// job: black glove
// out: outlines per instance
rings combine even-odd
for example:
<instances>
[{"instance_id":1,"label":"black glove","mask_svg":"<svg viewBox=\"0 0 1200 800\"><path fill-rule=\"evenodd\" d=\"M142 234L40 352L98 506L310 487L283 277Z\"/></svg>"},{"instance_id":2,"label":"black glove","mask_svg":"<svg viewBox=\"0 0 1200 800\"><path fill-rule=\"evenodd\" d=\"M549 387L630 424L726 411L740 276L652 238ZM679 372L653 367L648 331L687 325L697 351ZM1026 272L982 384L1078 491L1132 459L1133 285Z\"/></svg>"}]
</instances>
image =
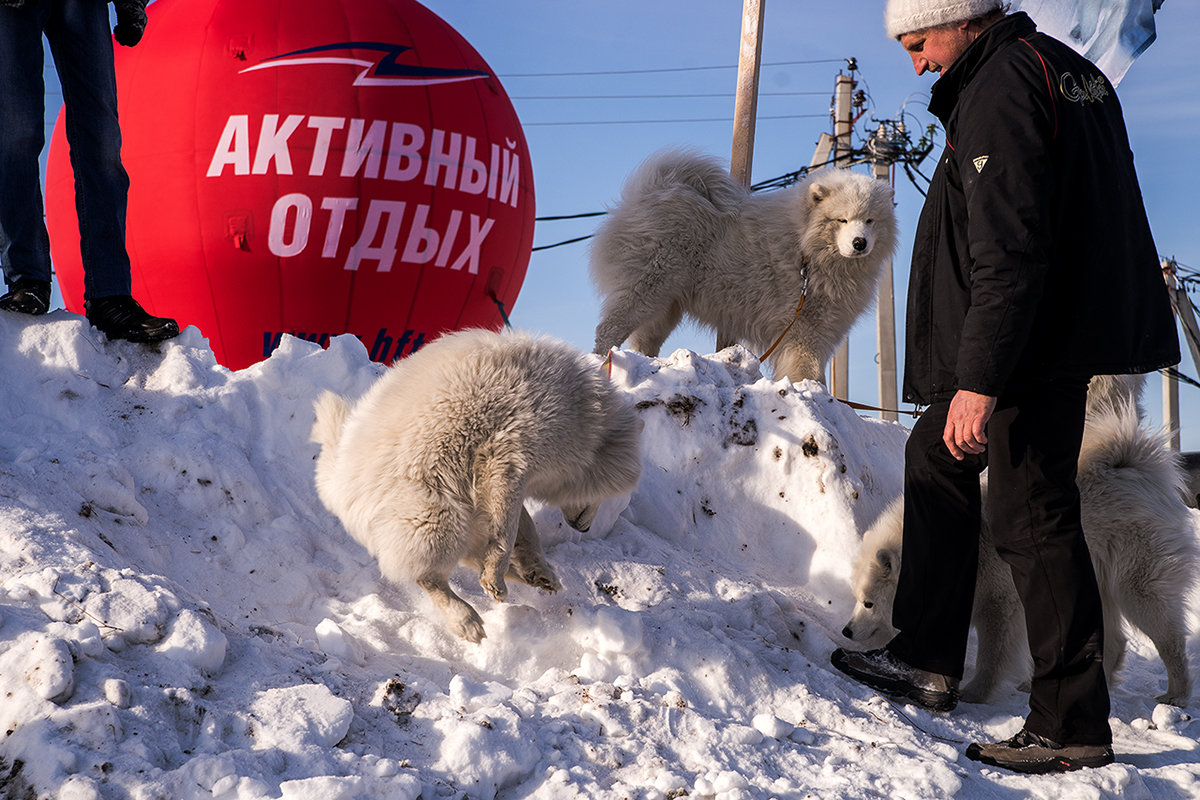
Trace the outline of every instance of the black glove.
<instances>
[{"instance_id":1,"label":"black glove","mask_svg":"<svg viewBox=\"0 0 1200 800\"><path fill-rule=\"evenodd\" d=\"M131 47L139 43L143 35L147 22L147 15L145 10L146 0L112 0L116 11L117 23L113 30L117 42L121 45Z\"/></svg>"}]
</instances>

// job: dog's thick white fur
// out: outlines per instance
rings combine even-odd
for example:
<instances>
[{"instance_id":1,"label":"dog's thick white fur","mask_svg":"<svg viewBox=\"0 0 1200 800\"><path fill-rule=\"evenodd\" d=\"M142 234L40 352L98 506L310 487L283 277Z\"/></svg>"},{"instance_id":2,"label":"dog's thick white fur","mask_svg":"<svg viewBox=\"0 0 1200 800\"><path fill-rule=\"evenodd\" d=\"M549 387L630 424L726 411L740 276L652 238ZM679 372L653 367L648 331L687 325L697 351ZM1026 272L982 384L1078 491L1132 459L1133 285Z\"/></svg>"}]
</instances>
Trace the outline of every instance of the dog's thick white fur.
<instances>
[{"instance_id":1,"label":"dog's thick white fur","mask_svg":"<svg viewBox=\"0 0 1200 800\"><path fill-rule=\"evenodd\" d=\"M1150 432L1139 417L1135 401L1141 390L1126 378L1099 377L1089 390L1089 408L1077 478L1081 494L1083 526L1102 596L1105 632L1104 666L1110 683L1122 662L1127 642L1120 620L1126 620L1151 638L1167 670L1168 688L1157 700L1183 707L1191 694L1191 683L1186 650L1188 600L1200 565L1200 514L1184 505L1179 492L1184 478L1176 457L1167 449L1165 434ZM977 635L976 668L970 682L963 687L963 700L983 703L1007 673L1027 677L1031 670L1023 611L1008 568L996 553L985 516L972 618ZM881 646L896 635L891 620L898 571L901 566L903 499L895 501L866 533L851 576L856 610L842 634L867 649Z\"/></svg>"},{"instance_id":2,"label":"dog's thick white fur","mask_svg":"<svg viewBox=\"0 0 1200 800\"><path fill-rule=\"evenodd\" d=\"M684 314L716 330L723 340L744 342L761 356L788 327L803 296L803 310L771 358L775 378L824 380L824 368L854 322L872 303L882 264L896 246L896 227L891 189L885 182L843 169L822 169L795 186L771 192L752 193L732 179L718 160L688 151L670 150L651 156L628 180L621 198L597 232L591 247L590 272L604 300L594 350L601 354L627 340L632 349L654 357Z\"/></svg>"},{"instance_id":3,"label":"dog's thick white fur","mask_svg":"<svg viewBox=\"0 0 1200 800\"><path fill-rule=\"evenodd\" d=\"M497 602L507 598L505 575L553 593L561 584L544 557L535 527L522 502L528 496L562 508L569 525L586 531L601 501L633 490L642 472L639 445L642 423L633 407L614 387L594 359L561 342L524 333L471 330L445 335L394 365L354 404L328 391L318 398L312 440L322 445L316 466L316 487L321 500L378 561L382 574L393 581L413 580L427 592L455 635L476 643L486 636L480 615L449 588L448 576L460 561L479 569L481 587Z\"/></svg>"}]
</instances>

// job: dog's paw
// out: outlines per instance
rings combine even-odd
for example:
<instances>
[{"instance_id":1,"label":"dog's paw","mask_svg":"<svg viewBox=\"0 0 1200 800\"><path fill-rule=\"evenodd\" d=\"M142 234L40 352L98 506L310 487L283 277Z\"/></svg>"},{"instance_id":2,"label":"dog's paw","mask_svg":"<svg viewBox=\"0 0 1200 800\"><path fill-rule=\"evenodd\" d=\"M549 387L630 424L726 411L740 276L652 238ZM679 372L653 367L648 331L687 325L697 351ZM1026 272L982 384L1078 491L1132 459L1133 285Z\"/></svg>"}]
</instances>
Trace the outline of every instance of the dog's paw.
<instances>
[{"instance_id":1,"label":"dog's paw","mask_svg":"<svg viewBox=\"0 0 1200 800\"><path fill-rule=\"evenodd\" d=\"M496 576L494 580L489 580L487 576L481 575L480 580L480 584L486 594L497 602L505 602L507 598L508 592L507 586L502 576Z\"/></svg>"},{"instance_id":2,"label":"dog's paw","mask_svg":"<svg viewBox=\"0 0 1200 800\"><path fill-rule=\"evenodd\" d=\"M522 580L530 586L550 593L554 593L562 589L562 585L550 565L543 564L530 568L523 573Z\"/></svg>"},{"instance_id":3,"label":"dog's paw","mask_svg":"<svg viewBox=\"0 0 1200 800\"><path fill-rule=\"evenodd\" d=\"M448 620L449 626L452 632L459 637L472 643L477 644L486 637L484 626L482 620L474 610L467 606L466 613L456 618Z\"/></svg>"},{"instance_id":4,"label":"dog's paw","mask_svg":"<svg viewBox=\"0 0 1200 800\"><path fill-rule=\"evenodd\" d=\"M1158 703L1170 705L1182 708L1186 707L1189 699L1187 694L1174 693L1169 691L1156 697Z\"/></svg>"}]
</instances>

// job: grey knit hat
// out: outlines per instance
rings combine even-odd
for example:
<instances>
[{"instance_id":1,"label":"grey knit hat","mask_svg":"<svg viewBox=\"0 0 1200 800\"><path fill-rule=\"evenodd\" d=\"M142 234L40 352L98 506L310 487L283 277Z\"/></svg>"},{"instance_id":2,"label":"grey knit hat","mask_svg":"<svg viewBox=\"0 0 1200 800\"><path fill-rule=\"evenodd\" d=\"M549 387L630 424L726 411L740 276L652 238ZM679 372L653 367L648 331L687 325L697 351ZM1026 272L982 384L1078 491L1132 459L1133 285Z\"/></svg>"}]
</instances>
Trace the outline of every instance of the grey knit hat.
<instances>
[{"instance_id":1,"label":"grey knit hat","mask_svg":"<svg viewBox=\"0 0 1200 800\"><path fill-rule=\"evenodd\" d=\"M896 39L905 34L947 24L979 18L1004 6L1003 0L887 0L885 15L886 34L891 38Z\"/></svg>"}]
</instances>

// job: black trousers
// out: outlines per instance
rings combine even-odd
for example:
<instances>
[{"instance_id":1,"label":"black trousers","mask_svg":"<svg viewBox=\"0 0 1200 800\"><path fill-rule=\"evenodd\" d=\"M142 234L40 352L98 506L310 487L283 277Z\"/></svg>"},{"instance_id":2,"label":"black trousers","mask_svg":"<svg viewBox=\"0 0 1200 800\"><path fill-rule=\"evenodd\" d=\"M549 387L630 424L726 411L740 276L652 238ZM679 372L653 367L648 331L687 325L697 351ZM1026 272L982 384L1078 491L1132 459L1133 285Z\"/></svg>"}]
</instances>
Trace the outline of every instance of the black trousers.
<instances>
[{"instance_id":1,"label":"black trousers","mask_svg":"<svg viewBox=\"0 0 1200 800\"><path fill-rule=\"evenodd\" d=\"M914 667L962 678L975 587L981 514L980 473L988 468L988 520L999 555L1009 566L1024 609L1034 667L1027 729L1064 744L1110 744L1109 697L1103 669L1102 609L1095 575L1081 527L1079 493L1075 481L1086 407L1086 380L1051 381L1001 398L987 428L987 453L955 461L941 440L950 403L932 404L914 426L906 447L903 552L892 622L900 632L887 647L894 655Z\"/></svg>"}]
</instances>

